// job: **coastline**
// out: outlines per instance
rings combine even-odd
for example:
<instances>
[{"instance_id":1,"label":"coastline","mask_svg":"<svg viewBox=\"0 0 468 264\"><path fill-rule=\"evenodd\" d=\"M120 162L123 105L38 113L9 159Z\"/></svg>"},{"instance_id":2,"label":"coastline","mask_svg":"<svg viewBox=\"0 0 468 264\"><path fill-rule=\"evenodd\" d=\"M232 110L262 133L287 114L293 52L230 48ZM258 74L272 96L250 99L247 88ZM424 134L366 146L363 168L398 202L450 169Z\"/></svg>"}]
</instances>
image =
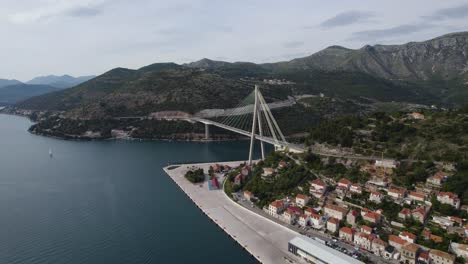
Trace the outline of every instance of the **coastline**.
<instances>
[{"instance_id":1,"label":"coastline","mask_svg":"<svg viewBox=\"0 0 468 264\"><path fill-rule=\"evenodd\" d=\"M169 165L163 168L164 171L205 215L261 263L300 263L304 262L288 251L288 242L293 238L300 235L300 234L277 223L252 212L238 204L226 195L223 189L217 190L208 190L206 181L200 184L193 184L186 180L184 176L189 167L195 166L206 169L214 163L201 163L197 164L185 164ZM236 166L244 161L221 162L230 166Z\"/></svg>"}]
</instances>

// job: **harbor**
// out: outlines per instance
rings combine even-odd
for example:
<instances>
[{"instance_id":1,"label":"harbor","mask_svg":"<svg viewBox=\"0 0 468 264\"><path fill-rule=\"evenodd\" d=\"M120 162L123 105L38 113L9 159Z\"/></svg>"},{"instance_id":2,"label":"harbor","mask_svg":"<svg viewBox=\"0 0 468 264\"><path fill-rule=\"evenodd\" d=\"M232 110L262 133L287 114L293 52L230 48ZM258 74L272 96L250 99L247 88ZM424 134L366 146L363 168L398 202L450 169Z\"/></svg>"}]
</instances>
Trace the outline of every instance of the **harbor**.
<instances>
[{"instance_id":1,"label":"harbor","mask_svg":"<svg viewBox=\"0 0 468 264\"><path fill-rule=\"evenodd\" d=\"M248 252L261 263L304 263L294 255L288 251L288 242L300 234L268 219L260 216L250 211L231 200L222 189L218 190L209 190L206 181L199 184L193 184L186 180L184 176L187 171L194 167L201 168L207 172L211 163L203 163L199 164L189 164L168 166L163 169L167 174L193 202L200 210L237 242ZM234 168L243 162L242 161L237 161L233 162L222 162Z\"/></svg>"}]
</instances>

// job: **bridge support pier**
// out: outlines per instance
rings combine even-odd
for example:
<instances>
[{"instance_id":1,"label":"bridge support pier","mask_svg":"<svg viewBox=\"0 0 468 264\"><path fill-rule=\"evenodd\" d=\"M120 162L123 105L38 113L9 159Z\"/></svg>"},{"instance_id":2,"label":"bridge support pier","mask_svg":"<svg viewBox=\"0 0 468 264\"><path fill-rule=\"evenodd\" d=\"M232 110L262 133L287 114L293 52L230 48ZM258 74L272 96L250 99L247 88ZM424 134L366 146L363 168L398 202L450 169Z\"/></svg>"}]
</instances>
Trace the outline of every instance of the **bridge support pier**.
<instances>
[{"instance_id":1,"label":"bridge support pier","mask_svg":"<svg viewBox=\"0 0 468 264\"><path fill-rule=\"evenodd\" d=\"M251 136L249 154L249 165L252 165L253 154L255 135L257 122L258 98L258 87L259 86L255 85L255 92L254 90L255 95L255 99L253 113L253 120Z\"/></svg>"},{"instance_id":2,"label":"bridge support pier","mask_svg":"<svg viewBox=\"0 0 468 264\"><path fill-rule=\"evenodd\" d=\"M205 123L205 140L209 140L210 139L209 130L209 124Z\"/></svg>"}]
</instances>

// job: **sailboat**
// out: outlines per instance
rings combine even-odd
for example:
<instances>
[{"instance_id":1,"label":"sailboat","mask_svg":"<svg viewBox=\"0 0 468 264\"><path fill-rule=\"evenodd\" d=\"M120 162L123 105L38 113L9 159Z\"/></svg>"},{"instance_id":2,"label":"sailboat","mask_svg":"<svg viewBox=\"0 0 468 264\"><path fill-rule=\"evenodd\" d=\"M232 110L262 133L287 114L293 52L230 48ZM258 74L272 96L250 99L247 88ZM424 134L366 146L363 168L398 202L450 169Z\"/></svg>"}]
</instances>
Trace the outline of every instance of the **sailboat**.
<instances>
[{"instance_id":1,"label":"sailboat","mask_svg":"<svg viewBox=\"0 0 468 264\"><path fill-rule=\"evenodd\" d=\"M49 148L49 156L52 157L53 155L52 150L53 149Z\"/></svg>"}]
</instances>

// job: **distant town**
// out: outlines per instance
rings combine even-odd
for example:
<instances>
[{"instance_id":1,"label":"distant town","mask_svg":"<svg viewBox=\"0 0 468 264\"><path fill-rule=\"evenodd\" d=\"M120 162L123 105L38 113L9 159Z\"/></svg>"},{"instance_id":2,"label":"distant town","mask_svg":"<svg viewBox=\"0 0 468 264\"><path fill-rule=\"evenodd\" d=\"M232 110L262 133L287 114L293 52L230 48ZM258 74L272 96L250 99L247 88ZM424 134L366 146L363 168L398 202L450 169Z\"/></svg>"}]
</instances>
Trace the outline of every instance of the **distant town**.
<instances>
[{"instance_id":1,"label":"distant town","mask_svg":"<svg viewBox=\"0 0 468 264\"><path fill-rule=\"evenodd\" d=\"M317 242L326 246L328 251L335 252L336 256L345 255L367 263L463 263L468 257L468 225L466 221L468 213L468 205L464 205L456 194L442 190L445 183L456 172L453 164L446 162L431 164L429 176L424 181L412 183L409 189L392 181L395 171L414 166L414 162L385 159L358 161L350 159L326 157L319 157L312 154L293 154L285 152L275 152L265 159L249 166L244 163L236 167L213 163L206 172L201 169L188 171L185 177L195 183L205 181L204 173L209 175L208 185L210 189L219 189L224 187L226 194L239 204L263 217L267 218L295 231L300 235L283 246L293 254L314 264L317 258L323 260L321 251L306 249L315 247ZM338 177L335 175L345 175L353 170L360 177Z\"/></svg>"}]
</instances>

